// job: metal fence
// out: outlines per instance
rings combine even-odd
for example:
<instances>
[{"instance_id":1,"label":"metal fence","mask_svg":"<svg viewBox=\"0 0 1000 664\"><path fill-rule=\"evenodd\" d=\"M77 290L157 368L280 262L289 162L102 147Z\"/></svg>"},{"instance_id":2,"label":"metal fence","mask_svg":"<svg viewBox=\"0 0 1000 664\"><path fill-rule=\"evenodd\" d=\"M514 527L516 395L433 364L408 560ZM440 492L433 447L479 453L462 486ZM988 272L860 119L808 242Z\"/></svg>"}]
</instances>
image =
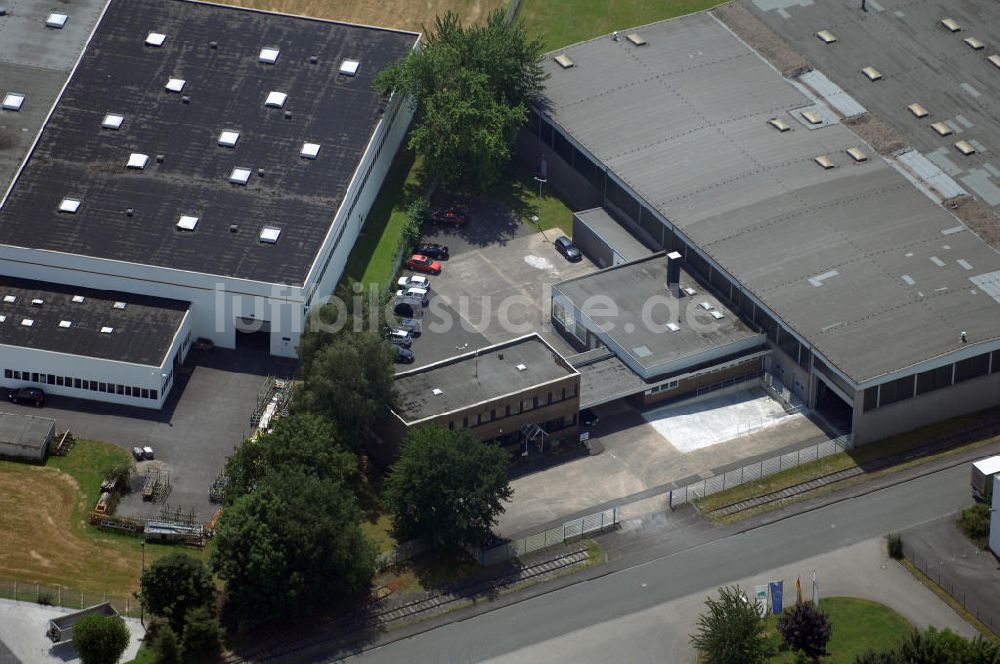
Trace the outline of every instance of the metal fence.
<instances>
[{"instance_id":1,"label":"metal fence","mask_svg":"<svg viewBox=\"0 0 1000 664\"><path fill-rule=\"evenodd\" d=\"M905 538L903 544L903 556L908 559L923 573L946 592L966 610L996 634L1000 635L1000 606L995 597L988 603L983 603L975 597L968 594L968 586L975 582L948 573L941 562L932 562L921 556L905 543Z\"/></svg>"},{"instance_id":2,"label":"metal fence","mask_svg":"<svg viewBox=\"0 0 1000 664\"><path fill-rule=\"evenodd\" d=\"M763 461L710 477L669 492L669 503L671 507L688 503L708 495L714 494L746 483L758 480L788 469L853 448L853 436L849 434L832 440L827 440L808 447L763 460Z\"/></svg>"},{"instance_id":3,"label":"metal fence","mask_svg":"<svg viewBox=\"0 0 1000 664\"><path fill-rule=\"evenodd\" d=\"M140 605L138 600L128 595L116 595L92 591L84 591L58 585L53 585L0 578L0 597L18 601L74 609L80 609L109 601L121 615L138 618L140 614Z\"/></svg>"},{"instance_id":4,"label":"metal fence","mask_svg":"<svg viewBox=\"0 0 1000 664\"><path fill-rule=\"evenodd\" d=\"M470 551L480 565L487 566L493 565L550 547L562 544L569 540L614 527L620 522L620 510L618 506L567 522L559 526L515 540L476 550Z\"/></svg>"}]
</instances>

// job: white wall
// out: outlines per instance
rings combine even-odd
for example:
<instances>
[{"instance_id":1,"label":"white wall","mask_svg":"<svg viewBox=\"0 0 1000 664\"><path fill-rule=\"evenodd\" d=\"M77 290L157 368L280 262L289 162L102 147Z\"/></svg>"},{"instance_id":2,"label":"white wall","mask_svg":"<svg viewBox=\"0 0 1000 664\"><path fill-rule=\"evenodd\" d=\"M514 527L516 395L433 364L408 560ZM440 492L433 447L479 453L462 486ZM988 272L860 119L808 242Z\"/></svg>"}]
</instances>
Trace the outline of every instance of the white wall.
<instances>
[{"instance_id":1,"label":"white wall","mask_svg":"<svg viewBox=\"0 0 1000 664\"><path fill-rule=\"evenodd\" d=\"M989 549L996 555L1000 557L1000 475L996 475L993 479L992 511L990 517Z\"/></svg>"}]
</instances>

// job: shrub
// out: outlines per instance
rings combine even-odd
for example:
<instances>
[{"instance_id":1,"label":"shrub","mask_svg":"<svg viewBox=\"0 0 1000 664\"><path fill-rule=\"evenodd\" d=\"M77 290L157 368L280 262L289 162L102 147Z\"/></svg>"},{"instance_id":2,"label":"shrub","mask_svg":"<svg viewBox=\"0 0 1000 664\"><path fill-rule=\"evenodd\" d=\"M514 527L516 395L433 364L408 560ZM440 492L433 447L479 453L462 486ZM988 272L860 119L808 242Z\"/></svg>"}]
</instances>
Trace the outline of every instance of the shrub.
<instances>
[{"instance_id":1,"label":"shrub","mask_svg":"<svg viewBox=\"0 0 1000 664\"><path fill-rule=\"evenodd\" d=\"M122 618L115 616L92 614L82 617L73 627L73 643L83 664L116 664L127 647L130 639L130 634Z\"/></svg>"},{"instance_id":2,"label":"shrub","mask_svg":"<svg viewBox=\"0 0 1000 664\"><path fill-rule=\"evenodd\" d=\"M890 534L887 537L887 543L888 555L892 558L898 560L903 559L903 548L902 539L899 534Z\"/></svg>"},{"instance_id":3,"label":"shrub","mask_svg":"<svg viewBox=\"0 0 1000 664\"><path fill-rule=\"evenodd\" d=\"M163 623L158 629L152 640L152 648L154 652L154 656L153 660L154 664L179 664L181 661L181 656L180 645L176 633L167 625Z\"/></svg>"},{"instance_id":4,"label":"shrub","mask_svg":"<svg viewBox=\"0 0 1000 664\"><path fill-rule=\"evenodd\" d=\"M218 660L222 651L222 630L219 622L207 608L201 607L190 610L187 616L187 621L184 627L182 637L182 645L184 661L189 662L213 662Z\"/></svg>"},{"instance_id":5,"label":"shrub","mask_svg":"<svg viewBox=\"0 0 1000 664\"><path fill-rule=\"evenodd\" d=\"M792 650L801 652L812 659L826 654L826 646L831 636L832 628L826 615L815 607L811 602L803 602L785 610L778 619L776 627L783 640Z\"/></svg>"},{"instance_id":6,"label":"shrub","mask_svg":"<svg viewBox=\"0 0 1000 664\"><path fill-rule=\"evenodd\" d=\"M990 526L990 509L988 505L983 503L978 503L962 511L958 519L958 527L978 548L985 549L988 543Z\"/></svg>"}]
</instances>

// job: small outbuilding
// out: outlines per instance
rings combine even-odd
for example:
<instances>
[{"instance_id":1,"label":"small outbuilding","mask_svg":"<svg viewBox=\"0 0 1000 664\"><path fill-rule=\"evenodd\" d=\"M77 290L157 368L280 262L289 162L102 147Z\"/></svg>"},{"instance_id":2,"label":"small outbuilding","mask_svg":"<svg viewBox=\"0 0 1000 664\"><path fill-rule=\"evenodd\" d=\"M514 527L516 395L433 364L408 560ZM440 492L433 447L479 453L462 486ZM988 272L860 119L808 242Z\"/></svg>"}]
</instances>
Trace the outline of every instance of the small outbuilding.
<instances>
[{"instance_id":1,"label":"small outbuilding","mask_svg":"<svg viewBox=\"0 0 1000 664\"><path fill-rule=\"evenodd\" d=\"M40 463L44 462L48 449L55 435L55 421L48 418L10 413L0 413L0 458L6 458Z\"/></svg>"}]
</instances>

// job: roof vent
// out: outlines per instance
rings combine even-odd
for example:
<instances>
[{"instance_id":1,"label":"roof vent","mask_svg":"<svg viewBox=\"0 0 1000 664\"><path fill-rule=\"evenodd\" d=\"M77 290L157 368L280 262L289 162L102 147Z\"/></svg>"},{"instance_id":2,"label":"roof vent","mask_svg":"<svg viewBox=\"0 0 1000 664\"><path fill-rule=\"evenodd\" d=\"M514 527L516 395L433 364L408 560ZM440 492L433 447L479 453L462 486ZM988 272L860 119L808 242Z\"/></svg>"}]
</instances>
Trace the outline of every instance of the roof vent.
<instances>
[{"instance_id":1,"label":"roof vent","mask_svg":"<svg viewBox=\"0 0 1000 664\"><path fill-rule=\"evenodd\" d=\"M79 295L76 295L72 296L72 302L77 303L83 303L85 300L84 296Z\"/></svg>"},{"instance_id":2,"label":"roof vent","mask_svg":"<svg viewBox=\"0 0 1000 664\"><path fill-rule=\"evenodd\" d=\"M108 129L119 130L124 120L124 115L116 113L107 113L102 120L102 127Z\"/></svg>"},{"instance_id":3,"label":"roof vent","mask_svg":"<svg viewBox=\"0 0 1000 664\"><path fill-rule=\"evenodd\" d=\"M300 151L300 156L307 159L316 159L321 146L320 144L307 142L302 144Z\"/></svg>"},{"instance_id":4,"label":"roof vent","mask_svg":"<svg viewBox=\"0 0 1000 664\"><path fill-rule=\"evenodd\" d=\"M930 125L932 129L941 136L947 136L953 133L953 129L943 122L937 122Z\"/></svg>"},{"instance_id":5,"label":"roof vent","mask_svg":"<svg viewBox=\"0 0 1000 664\"><path fill-rule=\"evenodd\" d=\"M957 32L961 30L961 26L958 22L951 18L945 18L941 20L941 24L945 27L951 32Z\"/></svg>"},{"instance_id":6,"label":"roof vent","mask_svg":"<svg viewBox=\"0 0 1000 664\"><path fill-rule=\"evenodd\" d=\"M181 215L176 225L176 229L184 231L194 231L199 221L199 217L187 215Z\"/></svg>"},{"instance_id":7,"label":"roof vent","mask_svg":"<svg viewBox=\"0 0 1000 664\"><path fill-rule=\"evenodd\" d=\"M0 323L2 323L6 321L6 315L0 315Z\"/></svg>"},{"instance_id":8,"label":"roof vent","mask_svg":"<svg viewBox=\"0 0 1000 664\"><path fill-rule=\"evenodd\" d=\"M235 147L240 135L239 131L233 130L223 130L218 137L218 143L220 146L231 147Z\"/></svg>"},{"instance_id":9,"label":"roof vent","mask_svg":"<svg viewBox=\"0 0 1000 664\"><path fill-rule=\"evenodd\" d=\"M836 166L833 162L829 157L825 155L814 157L814 161L822 167L823 169L828 170L833 168Z\"/></svg>"},{"instance_id":10,"label":"roof vent","mask_svg":"<svg viewBox=\"0 0 1000 664\"><path fill-rule=\"evenodd\" d=\"M859 163L867 161L867 156L861 149L856 147L853 147L846 150L847 153L854 161Z\"/></svg>"},{"instance_id":11,"label":"roof vent","mask_svg":"<svg viewBox=\"0 0 1000 664\"><path fill-rule=\"evenodd\" d=\"M290 110L286 110L284 113L284 117L287 119L291 119L292 117L292 113Z\"/></svg>"},{"instance_id":12,"label":"roof vent","mask_svg":"<svg viewBox=\"0 0 1000 664\"><path fill-rule=\"evenodd\" d=\"M34 323L33 319L32 319L24 318L26 319L22 319L21 324L22 326L31 327Z\"/></svg>"},{"instance_id":13,"label":"roof vent","mask_svg":"<svg viewBox=\"0 0 1000 664\"><path fill-rule=\"evenodd\" d=\"M801 113L802 117L811 124L817 125L823 123L823 118L818 112L810 110L806 110Z\"/></svg>"},{"instance_id":14,"label":"roof vent","mask_svg":"<svg viewBox=\"0 0 1000 664\"><path fill-rule=\"evenodd\" d=\"M3 298L4 303L15 303L17 298L13 295L5 295Z\"/></svg>"},{"instance_id":15,"label":"roof vent","mask_svg":"<svg viewBox=\"0 0 1000 664\"><path fill-rule=\"evenodd\" d=\"M825 29L816 33L816 36L821 39L824 43L829 44L836 42L839 39L830 31Z\"/></svg>"},{"instance_id":16,"label":"roof vent","mask_svg":"<svg viewBox=\"0 0 1000 664\"><path fill-rule=\"evenodd\" d=\"M163 163L165 157L164 154L157 154L155 158L156 162L159 163Z\"/></svg>"},{"instance_id":17,"label":"roof vent","mask_svg":"<svg viewBox=\"0 0 1000 664\"><path fill-rule=\"evenodd\" d=\"M310 64L314 64L314 65L318 63L318 58L316 55L312 55L309 59Z\"/></svg>"},{"instance_id":18,"label":"roof vent","mask_svg":"<svg viewBox=\"0 0 1000 664\"><path fill-rule=\"evenodd\" d=\"M520 363L516 365L516 369L519 371L525 371L527 368L526 364Z\"/></svg>"},{"instance_id":19,"label":"roof vent","mask_svg":"<svg viewBox=\"0 0 1000 664\"><path fill-rule=\"evenodd\" d=\"M187 104L189 105L191 97L187 95L183 95L181 98L182 103Z\"/></svg>"},{"instance_id":20,"label":"roof vent","mask_svg":"<svg viewBox=\"0 0 1000 664\"><path fill-rule=\"evenodd\" d=\"M39 298L35 298L31 300L31 306L37 307L41 307L44 303L45 302L41 299Z\"/></svg>"},{"instance_id":21,"label":"roof vent","mask_svg":"<svg viewBox=\"0 0 1000 664\"><path fill-rule=\"evenodd\" d=\"M573 67L574 65L573 61L565 54L561 54L554 58L555 62L560 65L563 69L567 69Z\"/></svg>"},{"instance_id":22,"label":"roof vent","mask_svg":"<svg viewBox=\"0 0 1000 664\"><path fill-rule=\"evenodd\" d=\"M68 19L68 15L60 13L54 12L48 15L45 23L46 27L57 29L62 29L65 25Z\"/></svg>"},{"instance_id":23,"label":"roof vent","mask_svg":"<svg viewBox=\"0 0 1000 664\"><path fill-rule=\"evenodd\" d=\"M625 38L635 46L642 46L647 44L647 42L640 34L636 33L629 33Z\"/></svg>"},{"instance_id":24,"label":"roof vent","mask_svg":"<svg viewBox=\"0 0 1000 664\"><path fill-rule=\"evenodd\" d=\"M60 329L61 328L70 328L72 324L71 321L67 320L61 320L59 324Z\"/></svg>"},{"instance_id":25,"label":"roof vent","mask_svg":"<svg viewBox=\"0 0 1000 664\"><path fill-rule=\"evenodd\" d=\"M768 121L768 125L769 124L780 132L784 132L788 131L792 128L788 123L781 119L777 118L773 118Z\"/></svg>"},{"instance_id":26,"label":"roof vent","mask_svg":"<svg viewBox=\"0 0 1000 664\"><path fill-rule=\"evenodd\" d=\"M984 44L978 39L974 37L968 37L963 40L965 44L974 50L981 50L984 48Z\"/></svg>"},{"instance_id":27,"label":"roof vent","mask_svg":"<svg viewBox=\"0 0 1000 664\"><path fill-rule=\"evenodd\" d=\"M883 78L882 77L881 73L875 68L871 66L867 66L861 70L866 76L870 81L877 81Z\"/></svg>"},{"instance_id":28,"label":"roof vent","mask_svg":"<svg viewBox=\"0 0 1000 664\"><path fill-rule=\"evenodd\" d=\"M279 56L280 50L276 47L265 47L260 50L259 57L259 62L270 64L275 64Z\"/></svg>"},{"instance_id":29,"label":"roof vent","mask_svg":"<svg viewBox=\"0 0 1000 664\"><path fill-rule=\"evenodd\" d=\"M277 242L281 232L280 228L272 226L264 226L259 234L259 240L263 243L274 244Z\"/></svg>"},{"instance_id":30,"label":"roof vent","mask_svg":"<svg viewBox=\"0 0 1000 664\"><path fill-rule=\"evenodd\" d=\"M107 326L103 326L99 331L103 334L111 334L113 331L113 327Z\"/></svg>"},{"instance_id":31,"label":"roof vent","mask_svg":"<svg viewBox=\"0 0 1000 664\"><path fill-rule=\"evenodd\" d=\"M170 78L166 84L165 89L169 92L180 93L183 89L186 83L185 79L174 78Z\"/></svg>"},{"instance_id":32,"label":"roof vent","mask_svg":"<svg viewBox=\"0 0 1000 664\"><path fill-rule=\"evenodd\" d=\"M134 208L130 207L125 209L125 215L130 218L134 216Z\"/></svg>"},{"instance_id":33,"label":"roof vent","mask_svg":"<svg viewBox=\"0 0 1000 664\"><path fill-rule=\"evenodd\" d=\"M148 33L144 43L148 46L155 47L161 47L166 39L166 35L161 33L153 32L152 31Z\"/></svg>"},{"instance_id":34,"label":"roof vent","mask_svg":"<svg viewBox=\"0 0 1000 664\"><path fill-rule=\"evenodd\" d=\"M78 199L68 198L63 198L59 205L58 211L71 214L75 214L78 210L81 204L81 203Z\"/></svg>"},{"instance_id":35,"label":"roof vent","mask_svg":"<svg viewBox=\"0 0 1000 664\"><path fill-rule=\"evenodd\" d=\"M287 94L279 91L270 91L265 101L265 107L282 108L286 102L287 98Z\"/></svg>"},{"instance_id":36,"label":"roof vent","mask_svg":"<svg viewBox=\"0 0 1000 664\"><path fill-rule=\"evenodd\" d=\"M259 177L263 178L265 175L265 169L263 168L258 168L257 173Z\"/></svg>"},{"instance_id":37,"label":"roof vent","mask_svg":"<svg viewBox=\"0 0 1000 664\"><path fill-rule=\"evenodd\" d=\"M356 75L360 65L359 61L351 59L344 59L341 63L339 69L339 73L343 75L352 77Z\"/></svg>"},{"instance_id":38,"label":"roof vent","mask_svg":"<svg viewBox=\"0 0 1000 664\"><path fill-rule=\"evenodd\" d=\"M679 325L675 323L669 321L666 325L667 329L671 331L672 332L677 332L681 329Z\"/></svg>"},{"instance_id":39,"label":"roof vent","mask_svg":"<svg viewBox=\"0 0 1000 664\"><path fill-rule=\"evenodd\" d=\"M912 103L906 108L917 118L923 118L929 115L929 112L921 104L917 103Z\"/></svg>"},{"instance_id":40,"label":"roof vent","mask_svg":"<svg viewBox=\"0 0 1000 664\"><path fill-rule=\"evenodd\" d=\"M252 169L245 167L235 167L232 171L229 180L230 182L235 184L246 185L248 182L252 173Z\"/></svg>"},{"instance_id":41,"label":"roof vent","mask_svg":"<svg viewBox=\"0 0 1000 664\"><path fill-rule=\"evenodd\" d=\"M976 151L975 147L969 142L964 140L961 140L957 142L956 141L955 146L963 155L968 156L974 154Z\"/></svg>"},{"instance_id":42,"label":"roof vent","mask_svg":"<svg viewBox=\"0 0 1000 664\"><path fill-rule=\"evenodd\" d=\"M432 388L432 393L437 396L443 394L443 390L439 388Z\"/></svg>"},{"instance_id":43,"label":"roof vent","mask_svg":"<svg viewBox=\"0 0 1000 664\"><path fill-rule=\"evenodd\" d=\"M229 227L229 232L232 233L237 233L239 228L237 224L230 224Z\"/></svg>"},{"instance_id":44,"label":"roof vent","mask_svg":"<svg viewBox=\"0 0 1000 664\"><path fill-rule=\"evenodd\" d=\"M219 45L217 41L214 40L209 42L209 48L213 50L217 50Z\"/></svg>"},{"instance_id":45,"label":"roof vent","mask_svg":"<svg viewBox=\"0 0 1000 664\"><path fill-rule=\"evenodd\" d=\"M9 92L5 94L2 103L2 107L4 110L19 111L25 99L25 95L17 92Z\"/></svg>"},{"instance_id":46,"label":"roof vent","mask_svg":"<svg viewBox=\"0 0 1000 664\"><path fill-rule=\"evenodd\" d=\"M148 155L137 153L132 153L129 158L127 164L127 169L133 169L144 170L149 158Z\"/></svg>"}]
</instances>

